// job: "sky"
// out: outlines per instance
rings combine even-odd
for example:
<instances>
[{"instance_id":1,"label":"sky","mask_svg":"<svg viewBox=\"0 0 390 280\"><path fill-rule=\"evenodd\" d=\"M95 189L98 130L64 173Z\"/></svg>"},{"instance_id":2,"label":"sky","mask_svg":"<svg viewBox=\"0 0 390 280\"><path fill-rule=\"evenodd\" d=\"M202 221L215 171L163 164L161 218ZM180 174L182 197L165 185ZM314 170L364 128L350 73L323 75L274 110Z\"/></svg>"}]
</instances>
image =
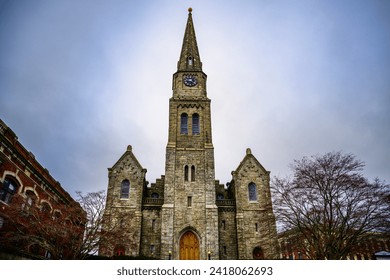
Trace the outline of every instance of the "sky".
<instances>
[{"instance_id":1,"label":"sky","mask_svg":"<svg viewBox=\"0 0 390 280\"><path fill-rule=\"evenodd\" d=\"M248 147L272 176L286 177L291 175L291 164L302 157L336 151L354 155L365 163L363 174L370 180L377 178L390 183L390 1L384 0L295 0L232 0L228 1L146 0L56 0L0 0L0 117L18 136L19 140L73 197L76 191L89 192L106 190L108 182L107 168L112 167L130 145L142 166L147 169L147 180L151 183L165 173L165 150L168 138L168 106L172 91L172 76L177 68L189 7L193 8L193 18L203 70L208 75L207 92L211 100L212 128L215 157L216 178L225 183L231 180L231 171L236 170Z\"/></svg>"}]
</instances>

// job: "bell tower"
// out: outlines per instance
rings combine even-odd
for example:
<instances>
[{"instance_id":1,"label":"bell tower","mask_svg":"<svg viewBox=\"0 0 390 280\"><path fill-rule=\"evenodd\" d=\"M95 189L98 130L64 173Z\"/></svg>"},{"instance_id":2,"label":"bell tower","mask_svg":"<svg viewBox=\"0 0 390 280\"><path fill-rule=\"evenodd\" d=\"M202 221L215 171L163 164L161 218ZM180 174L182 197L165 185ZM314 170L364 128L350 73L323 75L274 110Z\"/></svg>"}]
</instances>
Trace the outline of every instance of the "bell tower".
<instances>
[{"instance_id":1,"label":"bell tower","mask_svg":"<svg viewBox=\"0 0 390 280\"><path fill-rule=\"evenodd\" d=\"M214 150L212 141L210 99L207 97L206 84L207 75L203 72L192 17L192 11L190 7L180 56L177 66L177 70L173 75L173 81L172 86L173 94L169 101L169 130L166 151L165 179L164 190L164 203L162 207L161 244L161 259L218 259L218 210L215 197L215 183Z\"/></svg>"}]
</instances>

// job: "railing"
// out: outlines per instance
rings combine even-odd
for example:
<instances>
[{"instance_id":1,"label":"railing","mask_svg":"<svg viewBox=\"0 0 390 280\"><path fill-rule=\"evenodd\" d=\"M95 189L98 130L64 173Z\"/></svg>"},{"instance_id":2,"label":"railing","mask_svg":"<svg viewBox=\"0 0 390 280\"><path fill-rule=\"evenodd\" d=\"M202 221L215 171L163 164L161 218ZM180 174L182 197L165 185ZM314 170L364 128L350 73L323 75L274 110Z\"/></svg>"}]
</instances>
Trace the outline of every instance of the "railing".
<instances>
[{"instance_id":1,"label":"railing","mask_svg":"<svg viewBox=\"0 0 390 280\"><path fill-rule=\"evenodd\" d=\"M162 205L164 203L164 199L162 198L144 198L143 201L143 205Z\"/></svg>"},{"instance_id":2,"label":"railing","mask_svg":"<svg viewBox=\"0 0 390 280\"><path fill-rule=\"evenodd\" d=\"M222 200L216 200L216 205L219 206L235 206L235 200L233 199L224 199Z\"/></svg>"},{"instance_id":3,"label":"railing","mask_svg":"<svg viewBox=\"0 0 390 280\"><path fill-rule=\"evenodd\" d=\"M143 205L163 205L164 201L164 199L162 198L144 198L143 201ZM219 206L235 206L235 200L233 199L224 199L222 200L216 200L216 205Z\"/></svg>"}]
</instances>

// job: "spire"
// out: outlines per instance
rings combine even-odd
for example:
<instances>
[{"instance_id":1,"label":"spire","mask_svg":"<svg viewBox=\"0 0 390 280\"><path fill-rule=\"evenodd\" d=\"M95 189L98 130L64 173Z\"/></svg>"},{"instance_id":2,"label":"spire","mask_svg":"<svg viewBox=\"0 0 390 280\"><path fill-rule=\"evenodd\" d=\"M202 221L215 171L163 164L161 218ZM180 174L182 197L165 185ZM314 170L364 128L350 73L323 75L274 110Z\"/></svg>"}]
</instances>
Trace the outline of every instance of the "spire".
<instances>
[{"instance_id":1,"label":"spire","mask_svg":"<svg viewBox=\"0 0 390 280\"><path fill-rule=\"evenodd\" d=\"M185 32L183 42L180 58L178 64L178 71L202 71L202 65L199 54L195 33L192 17L192 8L189 8L188 11L189 13Z\"/></svg>"}]
</instances>

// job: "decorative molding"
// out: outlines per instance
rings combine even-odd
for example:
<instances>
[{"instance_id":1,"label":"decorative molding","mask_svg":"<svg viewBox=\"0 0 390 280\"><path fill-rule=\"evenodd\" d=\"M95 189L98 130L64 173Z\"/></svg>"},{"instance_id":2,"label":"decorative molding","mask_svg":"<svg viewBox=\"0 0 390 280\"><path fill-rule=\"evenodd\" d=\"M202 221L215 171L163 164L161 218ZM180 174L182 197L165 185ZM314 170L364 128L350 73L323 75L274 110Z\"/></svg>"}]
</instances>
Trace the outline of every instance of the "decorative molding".
<instances>
[{"instance_id":1,"label":"decorative molding","mask_svg":"<svg viewBox=\"0 0 390 280\"><path fill-rule=\"evenodd\" d=\"M218 207L218 212L236 212L236 207Z\"/></svg>"},{"instance_id":2,"label":"decorative molding","mask_svg":"<svg viewBox=\"0 0 390 280\"><path fill-rule=\"evenodd\" d=\"M200 108L204 109L204 106L198 103L181 103L177 105L177 108L195 108L199 109Z\"/></svg>"}]
</instances>

